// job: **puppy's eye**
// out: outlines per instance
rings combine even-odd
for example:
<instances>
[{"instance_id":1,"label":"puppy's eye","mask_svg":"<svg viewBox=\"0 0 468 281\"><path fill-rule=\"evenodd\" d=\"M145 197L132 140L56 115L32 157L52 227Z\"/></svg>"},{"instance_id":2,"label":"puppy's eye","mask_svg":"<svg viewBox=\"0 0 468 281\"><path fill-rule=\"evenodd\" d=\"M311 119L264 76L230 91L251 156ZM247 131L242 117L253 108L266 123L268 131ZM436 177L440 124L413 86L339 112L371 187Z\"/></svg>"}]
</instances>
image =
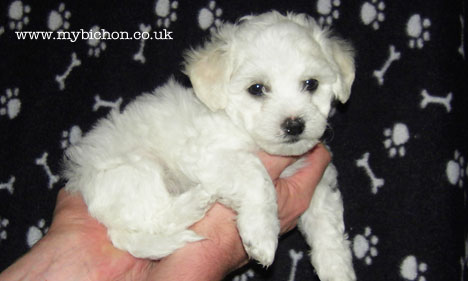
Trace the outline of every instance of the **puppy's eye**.
<instances>
[{"instance_id":1,"label":"puppy's eye","mask_svg":"<svg viewBox=\"0 0 468 281\"><path fill-rule=\"evenodd\" d=\"M263 96L265 92L265 86L261 84L252 84L248 89L248 91L251 95L256 96Z\"/></svg>"},{"instance_id":2,"label":"puppy's eye","mask_svg":"<svg viewBox=\"0 0 468 281\"><path fill-rule=\"evenodd\" d=\"M303 89L311 93L312 93L317 89L319 85L319 81L315 79L310 79L303 82Z\"/></svg>"}]
</instances>

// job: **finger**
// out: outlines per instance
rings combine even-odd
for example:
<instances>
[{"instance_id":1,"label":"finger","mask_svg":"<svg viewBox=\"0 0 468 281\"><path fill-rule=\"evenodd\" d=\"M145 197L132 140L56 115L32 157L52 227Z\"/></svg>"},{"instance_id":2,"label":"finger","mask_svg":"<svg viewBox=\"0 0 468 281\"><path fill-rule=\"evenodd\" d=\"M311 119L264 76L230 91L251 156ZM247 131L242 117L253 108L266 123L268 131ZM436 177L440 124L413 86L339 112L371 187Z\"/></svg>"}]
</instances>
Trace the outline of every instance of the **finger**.
<instances>
[{"instance_id":1,"label":"finger","mask_svg":"<svg viewBox=\"0 0 468 281\"><path fill-rule=\"evenodd\" d=\"M87 207L81 195L77 194L73 194L69 192L62 188L58 193L57 200L54 212L54 221L57 219L61 220L64 216L69 220L70 218L74 218L88 215Z\"/></svg>"},{"instance_id":2,"label":"finger","mask_svg":"<svg viewBox=\"0 0 468 281\"><path fill-rule=\"evenodd\" d=\"M292 157L272 155L267 153L263 151L261 151L257 153L257 154L260 159L265 167L268 173L273 180L277 179L286 167L287 167L296 161L297 161L298 157Z\"/></svg>"}]
</instances>

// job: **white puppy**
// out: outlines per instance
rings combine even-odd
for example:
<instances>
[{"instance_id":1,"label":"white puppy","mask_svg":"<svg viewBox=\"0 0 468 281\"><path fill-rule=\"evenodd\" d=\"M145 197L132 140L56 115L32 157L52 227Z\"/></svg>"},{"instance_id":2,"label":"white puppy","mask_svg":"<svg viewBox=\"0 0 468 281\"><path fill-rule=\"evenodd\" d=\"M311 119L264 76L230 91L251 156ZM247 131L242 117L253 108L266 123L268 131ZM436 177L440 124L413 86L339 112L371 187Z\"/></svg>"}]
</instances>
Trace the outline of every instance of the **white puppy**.
<instances>
[{"instance_id":1,"label":"white puppy","mask_svg":"<svg viewBox=\"0 0 468 281\"><path fill-rule=\"evenodd\" d=\"M275 189L269 176L256 154L260 150L279 155L301 155L315 146L326 129L329 110L334 99L344 102L348 99L354 76L353 54L350 47L342 41L330 36L328 31L320 28L311 17L301 14L289 14L284 16L274 11L260 15L243 17L237 24L224 24L203 47L188 52L186 56L185 73L191 78L193 89L187 89L172 80L152 93L140 96L122 112L113 111L108 118L102 120L76 145L67 150L65 175L68 180L67 190L81 192L91 214L107 227L110 238L116 247L126 250L137 257L159 259L190 242L204 239L187 228L203 217L208 208L217 200L237 211L238 228L247 254L265 266L272 264L277 245L279 230ZM351 254L344 230L342 200L336 185L336 171L330 164L315 192L310 207L301 217L299 226L313 250L311 260L321 280L355 280Z\"/></svg>"}]
</instances>

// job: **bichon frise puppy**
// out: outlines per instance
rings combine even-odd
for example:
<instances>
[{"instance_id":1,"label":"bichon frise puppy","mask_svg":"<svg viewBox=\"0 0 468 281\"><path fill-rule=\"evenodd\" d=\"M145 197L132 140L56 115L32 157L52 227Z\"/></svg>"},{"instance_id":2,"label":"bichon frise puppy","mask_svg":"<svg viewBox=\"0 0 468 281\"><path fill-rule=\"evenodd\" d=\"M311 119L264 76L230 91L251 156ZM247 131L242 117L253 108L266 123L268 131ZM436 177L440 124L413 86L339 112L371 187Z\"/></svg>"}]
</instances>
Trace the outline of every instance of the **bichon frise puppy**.
<instances>
[{"instance_id":1,"label":"bichon frise puppy","mask_svg":"<svg viewBox=\"0 0 468 281\"><path fill-rule=\"evenodd\" d=\"M275 188L266 170L255 154L260 150L279 155L302 155L316 145L327 127L327 118L334 98L344 103L349 97L355 70L352 50L348 44L330 35L328 31L319 27L313 19L303 14L282 15L274 11L260 15L243 17L237 24L224 24L203 47L188 51L186 55L185 70L193 85L193 89L185 88L172 80L152 93L140 96L121 112L114 110L77 144L66 151L65 175L68 180L66 187L68 191L81 193L92 215L107 227L109 237L115 246L141 258L159 259L190 242L204 239L187 228L201 219L216 200L237 211L237 225L246 251L250 257L267 266L273 262L280 229L278 220ZM351 254L344 230L342 200L336 185L336 170L330 164L316 189L310 207L300 218L299 227L312 249L311 260L321 280L355 280Z\"/></svg>"}]
</instances>

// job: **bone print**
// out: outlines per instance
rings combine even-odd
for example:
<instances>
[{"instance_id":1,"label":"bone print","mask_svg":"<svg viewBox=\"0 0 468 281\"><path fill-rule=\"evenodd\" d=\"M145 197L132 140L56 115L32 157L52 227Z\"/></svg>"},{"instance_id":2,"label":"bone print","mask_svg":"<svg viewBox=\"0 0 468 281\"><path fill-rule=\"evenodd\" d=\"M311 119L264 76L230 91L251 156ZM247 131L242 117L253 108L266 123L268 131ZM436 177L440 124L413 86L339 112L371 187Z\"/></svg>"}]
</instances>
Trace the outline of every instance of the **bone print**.
<instances>
[{"instance_id":1,"label":"bone print","mask_svg":"<svg viewBox=\"0 0 468 281\"><path fill-rule=\"evenodd\" d=\"M384 77L387 71L393 62L400 59L401 57L401 53L397 51L394 45L390 45L389 49L390 53L389 57L380 70L376 70L372 73L376 78L379 84L379 85L383 85L384 81Z\"/></svg>"},{"instance_id":2,"label":"bone print","mask_svg":"<svg viewBox=\"0 0 468 281\"><path fill-rule=\"evenodd\" d=\"M291 270L288 281L294 281L297 269L297 265L299 261L303 258L303 253L302 251L296 252L294 249L290 249L289 251L289 255L292 261Z\"/></svg>"},{"instance_id":3,"label":"bone print","mask_svg":"<svg viewBox=\"0 0 468 281\"><path fill-rule=\"evenodd\" d=\"M15 181L16 180L14 176L11 176L8 182L6 183L4 183L0 184L0 191L1 189L5 189L11 194L13 194L14 190L14 186L13 185Z\"/></svg>"},{"instance_id":4,"label":"bone print","mask_svg":"<svg viewBox=\"0 0 468 281\"><path fill-rule=\"evenodd\" d=\"M114 102L106 101L101 99L99 95L96 95L95 98L95 103L93 106L93 111L97 111L100 107L104 107L111 108L115 109L120 110L120 106L122 102L122 98L120 97Z\"/></svg>"},{"instance_id":5,"label":"bone print","mask_svg":"<svg viewBox=\"0 0 468 281\"><path fill-rule=\"evenodd\" d=\"M77 56L75 52L73 52L71 56L72 60L70 64L67 68L65 72L61 75L56 75L55 80L58 82L60 91L65 89L65 81L71 72L73 68L77 67L77 66L81 65L81 61L77 58Z\"/></svg>"},{"instance_id":6,"label":"bone print","mask_svg":"<svg viewBox=\"0 0 468 281\"><path fill-rule=\"evenodd\" d=\"M45 151L41 157L36 159L36 165L42 166L44 170L45 171L49 181L48 182L48 188L51 189L54 187L52 186L60 180L59 176L55 175L52 173L50 168L47 163L48 153L46 152Z\"/></svg>"},{"instance_id":7,"label":"bone print","mask_svg":"<svg viewBox=\"0 0 468 281\"><path fill-rule=\"evenodd\" d=\"M369 164L369 158L370 154L371 153L367 152L362 156L362 158L357 160L356 163L357 166L363 168L369 177L371 181L372 187L372 192L373 194L377 194L378 190L383 186L385 181L381 178L377 178L373 172Z\"/></svg>"},{"instance_id":8,"label":"bone print","mask_svg":"<svg viewBox=\"0 0 468 281\"><path fill-rule=\"evenodd\" d=\"M135 55L134 53L133 59L142 63L143 64L145 63L146 59L143 54L144 49L146 40L142 38L140 41L139 49L137 53ZM143 34L148 33L151 31L151 27L150 25L146 25L142 23L139 27L141 33Z\"/></svg>"},{"instance_id":9,"label":"bone print","mask_svg":"<svg viewBox=\"0 0 468 281\"><path fill-rule=\"evenodd\" d=\"M430 103L443 105L446 109L448 113L451 111L451 103L453 95L452 92L448 93L446 97L442 97L434 96L430 95L427 90L423 89L421 92L421 96L424 98L421 101L420 106L422 109L426 108L429 103L430 105Z\"/></svg>"},{"instance_id":10,"label":"bone print","mask_svg":"<svg viewBox=\"0 0 468 281\"><path fill-rule=\"evenodd\" d=\"M237 276L232 279L232 281L246 281L253 277L254 277L254 271L251 269L250 269L244 273Z\"/></svg>"}]
</instances>

